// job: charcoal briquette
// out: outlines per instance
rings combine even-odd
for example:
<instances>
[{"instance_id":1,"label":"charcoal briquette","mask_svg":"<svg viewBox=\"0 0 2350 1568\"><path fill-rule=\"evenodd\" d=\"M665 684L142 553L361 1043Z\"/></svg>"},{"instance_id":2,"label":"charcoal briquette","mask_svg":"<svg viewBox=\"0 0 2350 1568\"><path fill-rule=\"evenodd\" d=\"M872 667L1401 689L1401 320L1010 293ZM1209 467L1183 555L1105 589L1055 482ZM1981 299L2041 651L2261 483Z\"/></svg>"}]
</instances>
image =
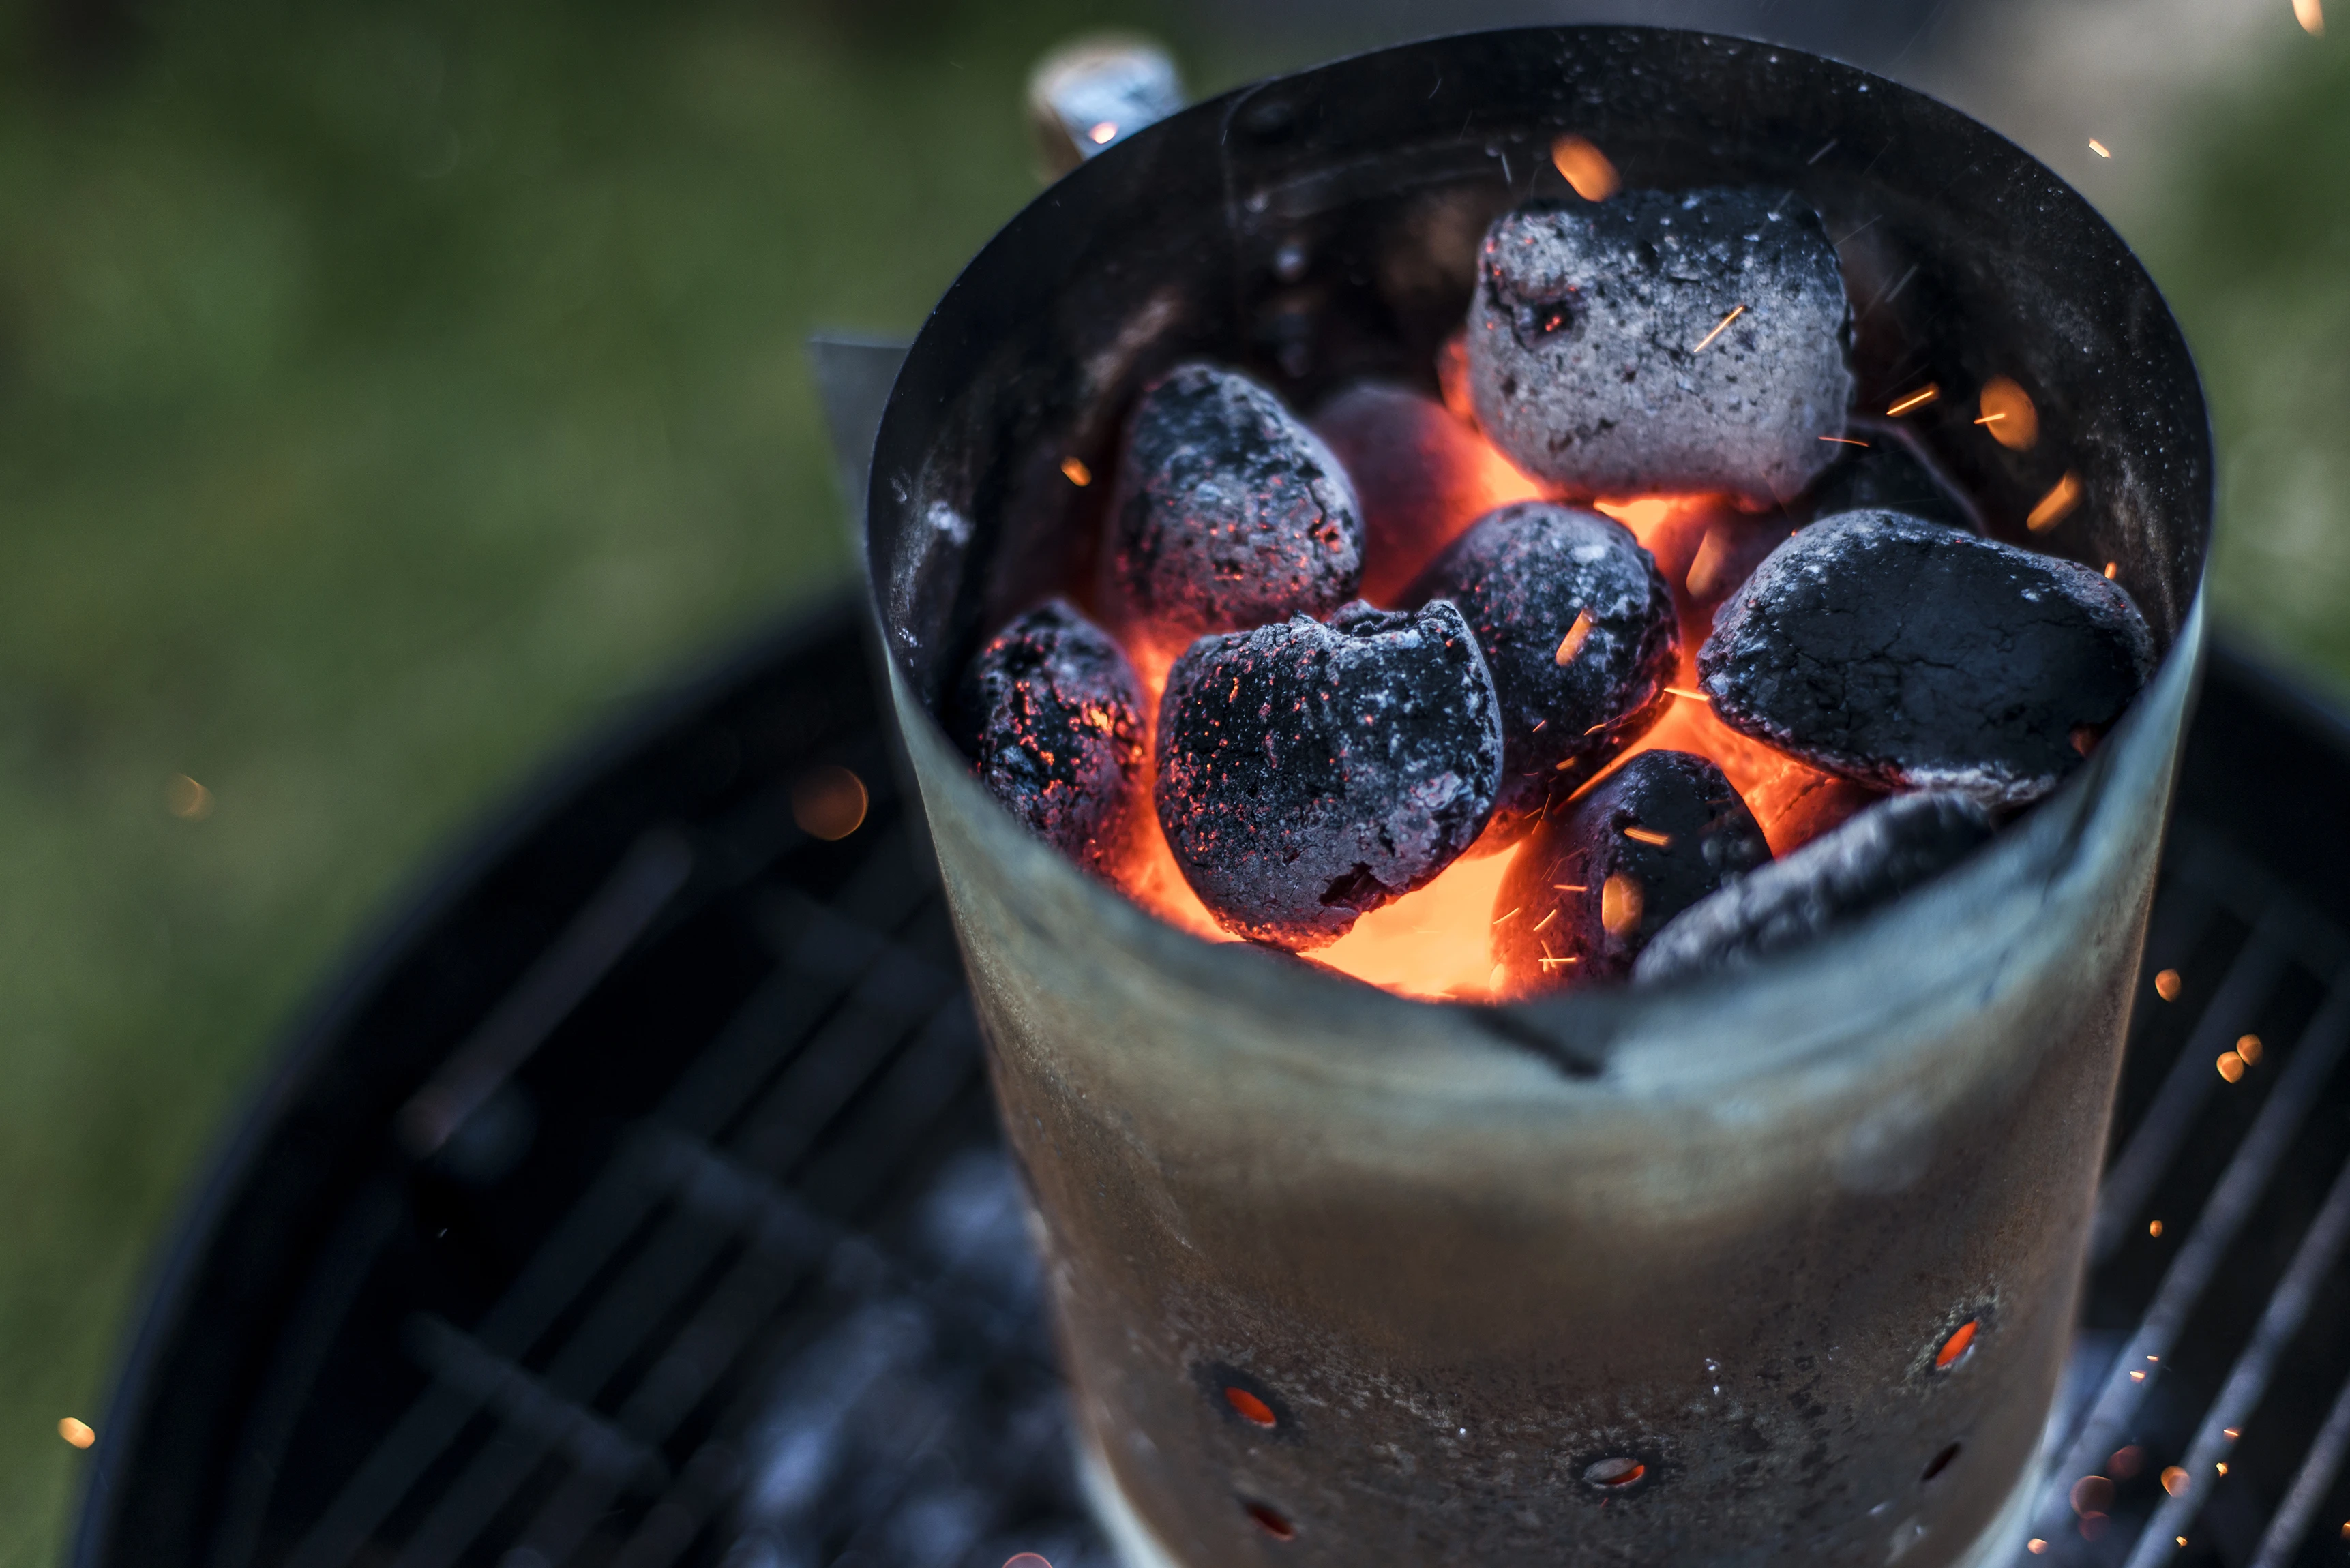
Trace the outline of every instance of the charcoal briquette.
<instances>
[{"instance_id":1,"label":"charcoal briquette","mask_svg":"<svg viewBox=\"0 0 2350 1568\"><path fill-rule=\"evenodd\" d=\"M1850 315L1839 265L1816 213L1787 192L1718 187L1684 192L1629 190L1600 203L1533 203L1503 215L1487 233L1467 328L1471 392L1481 427L1521 469L1574 496L1715 491L1769 504L1792 499L1837 459L1852 389L1847 361Z\"/></svg>"},{"instance_id":2,"label":"charcoal briquette","mask_svg":"<svg viewBox=\"0 0 2350 1568\"><path fill-rule=\"evenodd\" d=\"M1055 598L1018 618L981 649L964 673L952 711L959 737L973 757L977 778L1013 815L1040 837L1098 875L1115 875L1139 811L1147 759L1141 687L1119 645L1065 601Z\"/></svg>"},{"instance_id":3,"label":"charcoal briquette","mask_svg":"<svg viewBox=\"0 0 2350 1568\"><path fill-rule=\"evenodd\" d=\"M1463 612L1492 671L1501 707L1504 755L1495 819L1501 838L1515 836L1555 799L1563 799L1609 758L1655 723L1674 700L1666 689L1678 666L1680 647L1673 597L1655 561L1626 527L1603 514L1554 504L1531 501L1500 508L1481 519L1435 561L1410 591L1408 603L1450 599Z\"/></svg>"},{"instance_id":4,"label":"charcoal briquette","mask_svg":"<svg viewBox=\"0 0 2350 1568\"><path fill-rule=\"evenodd\" d=\"M1282 624L1199 639L1171 667L1158 723L1156 810L1178 865L1210 912L1236 935L1295 950L1319 947L1347 933L1358 916L1430 881L1474 840L1488 820L1499 779L1503 741L1492 680L1461 610L1442 600L1416 612L1387 612L1357 601L1324 624L1302 616Z\"/></svg>"},{"instance_id":5,"label":"charcoal briquette","mask_svg":"<svg viewBox=\"0 0 2350 1568\"><path fill-rule=\"evenodd\" d=\"M1819 838L1744 876L1689 908L1659 930L1634 964L1634 981L1639 984L1659 983L1744 966L1804 943L1886 903L1956 865L1989 839L1994 827L1987 809L1969 795L1945 791L1897 796L1879 802Z\"/></svg>"},{"instance_id":6,"label":"charcoal briquette","mask_svg":"<svg viewBox=\"0 0 2350 1568\"><path fill-rule=\"evenodd\" d=\"M1889 511L1859 511L1824 519L1802 530L1772 554L1721 608L1697 660L1700 681L1723 722L1816 766L1883 789L1957 789L1993 806L2021 805L2047 794L2077 764L2152 673L2155 646L2145 621L2120 587L2082 566Z\"/></svg>"},{"instance_id":7,"label":"charcoal briquette","mask_svg":"<svg viewBox=\"0 0 2350 1568\"><path fill-rule=\"evenodd\" d=\"M1493 948L1507 993L1523 994L1623 979L1651 939L1679 913L1772 857L1764 835L1730 782L1713 763L1690 753L1657 750L1641 753L1535 826L1506 874L1496 901Z\"/></svg>"},{"instance_id":8,"label":"charcoal briquette","mask_svg":"<svg viewBox=\"0 0 2350 1568\"><path fill-rule=\"evenodd\" d=\"M1103 589L1115 617L1172 652L1200 635L1283 621L1293 614L1326 615L1356 597L1363 564L1363 528L1357 499L1347 475L1329 449L1268 389L1238 372L1198 361L1178 366L1146 389L1128 421L1109 511Z\"/></svg>"}]
</instances>

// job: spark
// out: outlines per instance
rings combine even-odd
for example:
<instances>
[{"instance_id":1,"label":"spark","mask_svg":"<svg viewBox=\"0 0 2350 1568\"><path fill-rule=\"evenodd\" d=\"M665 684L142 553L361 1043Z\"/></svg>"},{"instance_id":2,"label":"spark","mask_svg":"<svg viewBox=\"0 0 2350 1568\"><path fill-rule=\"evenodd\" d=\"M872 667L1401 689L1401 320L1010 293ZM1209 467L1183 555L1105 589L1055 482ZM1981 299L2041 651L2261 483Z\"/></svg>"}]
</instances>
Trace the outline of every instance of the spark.
<instances>
[{"instance_id":1,"label":"spark","mask_svg":"<svg viewBox=\"0 0 2350 1568\"><path fill-rule=\"evenodd\" d=\"M2178 971L2174 969L2164 969L2156 976L2155 988L2159 997L2166 1002L2176 1002L2182 992L2182 981Z\"/></svg>"},{"instance_id":2,"label":"spark","mask_svg":"<svg viewBox=\"0 0 2350 1568\"><path fill-rule=\"evenodd\" d=\"M2219 1074L2227 1083L2233 1084L2241 1080L2245 1072L2245 1064L2241 1057L2232 1050L2221 1054L2217 1059L2216 1067Z\"/></svg>"},{"instance_id":3,"label":"spark","mask_svg":"<svg viewBox=\"0 0 2350 1568\"><path fill-rule=\"evenodd\" d=\"M1505 922L1522 913L1523 906L1513 909L1503 915L1494 919L1492 923L1496 926Z\"/></svg>"},{"instance_id":4,"label":"spark","mask_svg":"<svg viewBox=\"0 0 2350 1568\"><path fill-rule=\"evenodd\" d=\"M2149 1237L2158 1238L2163 1234L2164 1227L2164 1222L2158 1219L2149 1222L2148 1229Z\"/></svg>"},{"instance_id":5,"label":"spark","mask_svg":"<svg viewBox=\"0 0 2350 1568\"><path fill-rule=\"evenodd\" d=\"M1929 382L1924 387L1901 398L1889 406L1887 410L1887 417L1897 417L1937 401L1941 393L1938 383Z\"/></svg>"},{"instance_id":6,"label":"spark","mask_svg":"<svg viewBox=\"0 0 2350 1568\"><path fill-rule=\"evenodd\" d=\"M1574 621L1564 636L1554 655L1554 664L1564 668L1575 659L1588 638L1593 626L1593 617L1586 607L1578 610Z\"/></svg>"},{"instance_id":7,"label":"spark","mask_svg":"<svg viewBox=\"0 0 2350 1568\"><path fill-rule=\"evenodd\" d=\"M2147 1375L2142 1370L2134 1370L2129 1373L2130 1379L2134 1382L2143 1382Z\"/></svg>"},{"instance_id":8,"label":"spark","mask_svg":"<svg viewBox=\"0 0 2350 1568\"><path fill-rule=\"evenodd\" d=\"M1638 826L1628 826L1622 831L1627 837L1661 848L1670 846L1672 838L1670 835Z\"/></svg>"},{"instance_id":9,"label":"spark","mask_svg":"<svg viewBox=\"0 0 2350 1568\"><path fill-rule=\"evenodd\" d=\"M2047 1549L2047 1543L2044 1539L2035 1537L2028 1541L2027 1549L2033 1554L2044 1554Z\"/></svg>"},{"instance_id":10,"label":"spark","mask_svg":"<svg viewBox=\"0 0 2350 1568\"><path fill-rule=\"evenodd\" d=\"M1981 389L1979 424L1983 426L2002 445L2013 451L2028 451L2037 442L2039 429L2036 406L2022 387L2010 377L1993 376Z\"/></svg>"},{"instance_id":11,"label":"spark","mask_svg":"<svg viewBox=\"0 0 2350 1568\"><path fill-rule=\"evenodd\" d=\"M96 1438L95 1430L86 1423L75 1417L61 1417L57 1424L58 1434L65 1442L78 1449L87 1449L94 1444Z\"/></svg>"},{"instance_id":12,"label":"spark","mask_svg":"<svg viewBox=\"0 0 2350 1568\"><path fill-rule=\"evenodd\" d=\"M1588 891L1586 885L1553 884L1554 890L1566 892L1580 893Z\"/></svg>"},{"instance_id":13,"label":"spark","mask_svg":"<svg viewBox=\"0 0 2350 1568\"><path fill-rule=\"evenodd\" d=\"M1937 1352L1934 1364L1937 1371L1948 1370L1965 1357L1970 1350L1979 1330L1980 1319L1970 1319L1951 1333Z\"/></svg>"},{"instance_id":14,"label":"spark","mask_svg":"<svg viewBox=\"0 0 2350 1568\"><path fill-rule=\"evenodd\" d=\"M1555 908L1531 929L1535 931L1541 930L1557 918L1559 911Z\"/></svg>"},{"instance_id":15,"label":"spark","mask_svg":"<svg viewBox=\"0 0 2350 1568\"><path fill-rule=\"evenodd\" d=\"M1584 732L1585 735L1596 733L1608 726L1612 720L1604 720L1588 728Z\"/></svg>"},{"instance_id":16,"label":"spark","mask_svg":"<svg viewBox=\"0 0 2350 1568\"><path fill-rule=\"evenodd\" d=\"M2237 1053L2248 1065L2257 1065L2264 1051L2263 1044L2257 1034L2247 1033L2240 1037L2235 1048Z\"/></svg>"},{"instance_id":17,"label":"spark","mask_svg":"<svg viewBox=\"0 0 2350 1568\"><path fill-rule=\"evenodd\" d=\"M2293 9L2296 19L2306 33L2314 37L2322 37L2325 29L2321 0L2293 0ZM2350 1526L2345 1526L2345 1538L2350 1538Z\"/></svg>"},{"instance_id":18,"label":"spark","mask_svg":"<svg viewBox=\"0 0 2350 1568\"><path fill-rule=\"evenodd\" d=\"M2217 1473L2224 1477L2228 1472L2228 1464L2224 1461L2218 1461L2215 1467Z\"/></svg>"},{"instance_id":19,"label":"spark","mask_svg":"<svg viewBox=\"0 0 2350 1568\"><path fill-rule=\"evenodd\" d=\"M1552 158L1555 166L1578 195L1590 202L1603 202L1621 189L1621 179L1613 164L1596 146L1584 137L1569 134L1561 136L1553 142Z\"/></svg>"},{"instance_id":20,"label":"spark","mask_svg":"<svg viewBox=\"0 0 2350 1568\"><path fill-rule=\"evenodd\" d=\"M1690 351L1693 355L1702 351L1747 309L1746 305L1741 304L1733 307Z\"/></svg>"},{"instance_id":21,"label":"spark","mask_svg":"<svg viewBox=\"0 0 2350 1568\"><path fill-rule=\"evenodd\" d=\"M1061 473L1075 486L1081 488L1089 486L1092 481L1092 474L1087 465L1078 458L1072 456L1064 459L1059 465Z\"/></svg>"},{"instance_id":22,"label":"spark","mask_svg":"<svg viewBox=\"0 0 2350 1568\"><path fill-rule=\"evenodd\" d=\"M2027 528L2033 533L2046 532L2072 513L2080 503L2082 487L2077 472L2069 470L2034 507L2027 517Z\"/></svg>"},{"instance_id":23,"label":"spark","mask_svg":"<svg viewBox=\"0 0 2350 1568\"><path fill-rule=\"evenodd\" d=\"M1087 133L1089 140L1097 146L1106 145L1117 137L1118 128L1115 122L1105 120L1093 126Z\"/></svg>"},{"instance_id":24,"label":"spark","mask_svg":"<svg viewBox=\"0 0 2350 1568\"><path fill-rule=\"evenodd\" d=\"M1602 888L1601 912L1603 929L1610 935L1620 937L1637 928L1642 917L1645 902L1644 890L1637 880L1621 874L1609 876Z\"/></svg>"},{"instance_id":25,"label":"spark","mask_svg":"<svg viewBox=\"0 0 2350 1568\"><path fill-rule=\"evenodd\" d=\"M1870 446L1870 442L1847 437L1822 435L1818 438L1821 441L1852 445L1865 449Z\"/></svg>"},{"instance_id":26,"label":"spark","mask_svg":"<svg viewBox=\"0 0 2350 1568\"><path fill-rule=\"evenodd\" d=\"M2111 151L2100 141L2095 139L2089 139L2088 147L2098 156L2102 159L2110 159L2112 155Z\"/></svg>"},{"instance_id":27,"label":"spark","mask_svg":"<svg viewBox=\"0 0 2350 1568\"><path fill-rule=\"evenodd\" d=\"M1680 698L1710 702L1710 697L1705 691L1677 686L1668 685L1664 689L1669 694Z\"/></svg>"},{"instance_id":28,"label":"spark","mask_svg":"<svg viewBox=\"0 0 2350 1568\"><path fill-rule=\"evenodd\" d=\"M2104 568L2104 575L2106 579L2113 580L2117 577L2118 562L2109 561Z\"/></svg>"},{"instance_id":29,"label":"spark","mask_svg":"<svg viewBox=\"0 0 2350 1568\"><path fill-rule=\"evenodd\" d=\"M2240 1429L2231 1428L2223 1429L2223 1436L2231 1440L2237 1439L2241 1435Z\"/></svg>"}]
</instances>

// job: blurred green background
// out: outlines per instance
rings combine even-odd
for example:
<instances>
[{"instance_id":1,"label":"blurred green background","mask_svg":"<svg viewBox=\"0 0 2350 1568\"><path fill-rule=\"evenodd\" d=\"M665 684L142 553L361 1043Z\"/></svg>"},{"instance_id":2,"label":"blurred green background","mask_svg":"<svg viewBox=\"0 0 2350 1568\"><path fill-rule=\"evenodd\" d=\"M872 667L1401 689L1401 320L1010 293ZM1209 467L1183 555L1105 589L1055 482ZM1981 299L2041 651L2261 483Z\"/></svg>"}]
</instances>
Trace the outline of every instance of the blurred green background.
<instances>
[{"instance_id":1,"label":"blurred green background","mask_svg":"<svg viewBox=\"0 0 2350 1568\"><path fill-rule=\"evenodd\" d=\"M691 659L840 576L847 564L801 343L820 325L910 332L958 265L1035 188L1017 95L1035 53L1078 27L1136 19L1174 37L1196 88L1215 88L1274 60L1214 50L1178 16L1058 0L958 6L938 0L381 2L323 7L162 0L134 9L56 1L0 8L0 1568L55 1561L84 1458L57 1436L60 1416L101 1420L107 1375L148 1255L193 1167L308 987L437 849L556 748ZM2233 625L2338 685L2350 663L2350 76L2341 49L2313 42L2193 113L2185 151L2124 216L2186 317L2208 373L2228 463L2219 597Z\"/></svg>"}]
</instances>

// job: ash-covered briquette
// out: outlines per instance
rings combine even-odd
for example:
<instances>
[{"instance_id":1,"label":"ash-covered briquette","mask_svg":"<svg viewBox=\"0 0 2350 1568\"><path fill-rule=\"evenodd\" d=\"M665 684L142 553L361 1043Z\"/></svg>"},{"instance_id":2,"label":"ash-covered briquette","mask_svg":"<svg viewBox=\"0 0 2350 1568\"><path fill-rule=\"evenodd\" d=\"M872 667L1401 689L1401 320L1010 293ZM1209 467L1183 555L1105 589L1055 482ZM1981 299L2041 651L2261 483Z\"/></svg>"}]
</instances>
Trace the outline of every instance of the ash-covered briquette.
<instances>
[{"instance_id":1,"label":"ash-covered briquette","mask_svg":"<svg viewBox=\"0 0 2350 1568\"><path fill-rule=\"evenodd\" d=\"M1495 906L1494 952L1507 992L1521 994L1625 978L1654 935L1683 910L1772 857L1764 836L1733 787L1715 764L1693 753L1659 749L1636 755L1579 799L1542 821L1519 852L1503 883Z\"/></svg>"},{"instance_id":2,"label":"ash-covered briquette","mask_svg":"<svg viewBox=\"0 0 2350 1568\"><path fill-rule=\"evenodd\" d=\"M1477 433L1434 398L1393 383L1369 381L1347 388L1319 408L1309 423L1337 458L1355 486L1363 516L1364 542L1360 597L1385 607L1403 602L1404 591L1438 552L1511 493L1495 493L1500 484L1519 479Z\"/></svg>"},{"instance_id":3,"label":"ash-covered briquette","mask_svg":"<svg viewBox=\"0 0 2350 1568\"><path fill-rule=\"evenodd\" d=\"M1135 821L1147 760L1141 689L1135 671L1117 642L1057 597L1016 618L980 650L963 674L953 711L960 738L972 755L978 778L1009 811L1039 836L1098 875L1114 876Z\"/></svg>"},{"instance_id":4,"label":"ash-covered briquette","mask_svg":"<svg viewBox=\"0 0 2350 1568\"><path fill-rule=\"evenodd\" d=\"M1499 779L1502 742L1492 680L1461 611L1441 600L1417 612L1385 612L1357 601L1323 625L1309 618L1198 640L1171 668L1158 724L1156 810L1179 867L1211 913L1237 935L1295 950L1321 946L1347 933L1359 915L1428 882L1461 853L1486 826Z\"/></svg>"},{"instance_id":5,"label":"ash-covered briquette","mask_svg":"<svg viewBox=\"0 0 2350 1568\"><path fill-rule=\"evenodd\" d=\"M1634 964L1636 983L1659 983L1745 965L1802 944L1888 901L1955 865L1988 840L1994 830L1988 810L1968 795L1944 791L1898 796L1878 803L1831 832L1731 883L1685 910L1659 931Z\"/></svg>"},{"instance_id":6,"label":"ash-covered briquette","mask_svg":"<svg viewBox=\"0 0 2350 1568\"><path fill-rule=\"evenodd\" d=\"M1467 330L1472 398L1482 428L1523 470L1576 496L1721 490L1766 503L1791 500L1835 461L1853 386L1846 361L1850 315L1837 257L1814 211L1785 191L1719 187L1679 193L1633 190L1599 203L1532 204L1503 215L1487 233Z\"/></svg>"},{"instance_id":7,"label":"ash-covered briquette","mask_svg":"<svg viewBox=\"0 0 2350 1568\"><path fill-rule=\"evenodd\" d=\"M1235 371L1193 361L1177 367L1146 389L1128 421L1110 507L1104 565L1106 598L1120 620L1143 623L1160 645L1180 649L1198 635L1283 621L1293 614L1326 615L1356 596L1363 561L1363 529L1356 491L1334 454L1271 391Z\"/></svg>"},{"instance_id":8,"label":"ash-covered briquette","mask_svg":"<svg viewBox=\"0 0 2350 1568\"><path fill-rule=\"evenodd\" d=\"M1650 555L1625 526L1599 514L1534 501L1507 506L1487 514L1447 549L1411 588L1408 603L1450 598L1464 614L1492 671L1501 707L1504 750L1502 786L1496 804L1497 832L1515 837L1555 799L1564 799L1607 759L1654 724L1674 700L1666 688L1677 668L1680 648L1674 598Z\"/></svg>"},{"instance_id":9,"label":"ash-covered briquette","mask_svg":"<svg viewBox=\"0 0 2350 1568\"><path fill-rule=\"evenodd\" d=\"M1864 511L1822 519L1783 544L1722 607L1697 660L1701 682L1722 720L1816 766L1884 788L1960 790L1991 805L2022 805L2050 792L2083 758L2152 673L2155 646L2146 623L2122 588L2086 567L1888 511Z\"/></svg>"}]
</instances>

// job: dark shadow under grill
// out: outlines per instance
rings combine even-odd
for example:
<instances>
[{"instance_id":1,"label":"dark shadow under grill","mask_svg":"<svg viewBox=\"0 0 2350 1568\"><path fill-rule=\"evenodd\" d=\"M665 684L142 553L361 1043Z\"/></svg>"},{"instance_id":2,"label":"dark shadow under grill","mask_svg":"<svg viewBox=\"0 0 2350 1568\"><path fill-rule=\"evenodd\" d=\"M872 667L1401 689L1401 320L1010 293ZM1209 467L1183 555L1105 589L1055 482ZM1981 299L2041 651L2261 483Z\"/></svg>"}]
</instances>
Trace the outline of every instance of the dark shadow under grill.
<instances>
[{"instance_id":1,"label":"dark shadow under grill","mask_svg":"<svg viewBox=\"0 0 2350 1568\"><path fill-rule=\"evenodd\" d=\"M1077 1498L1019 1189L994 1129L973 1020L920 823L898 791L853 612L839 605L778 636L577 766L426 897L305 1030L205 1191L167 1268L106 1428L74 1559L83 1568L736 1563L741 1568L994 1568L1024 1550L1069 1568L1109 1563ZM2283 684L2220 653L2194 732L2154 921L2084 1323L2030 1563L2338 1563L2350 1508L2350 840L2332 805L2350 794L2350 735ZM825 763L856 771L872 796L863 826L834 843L795 825L792 786ZM2217 1064L2249 1033L2263 1043L2237 1082ZM2178 1001L2157 998L2162 970L2179 974Z\"/></svg>"}]
</instances>

